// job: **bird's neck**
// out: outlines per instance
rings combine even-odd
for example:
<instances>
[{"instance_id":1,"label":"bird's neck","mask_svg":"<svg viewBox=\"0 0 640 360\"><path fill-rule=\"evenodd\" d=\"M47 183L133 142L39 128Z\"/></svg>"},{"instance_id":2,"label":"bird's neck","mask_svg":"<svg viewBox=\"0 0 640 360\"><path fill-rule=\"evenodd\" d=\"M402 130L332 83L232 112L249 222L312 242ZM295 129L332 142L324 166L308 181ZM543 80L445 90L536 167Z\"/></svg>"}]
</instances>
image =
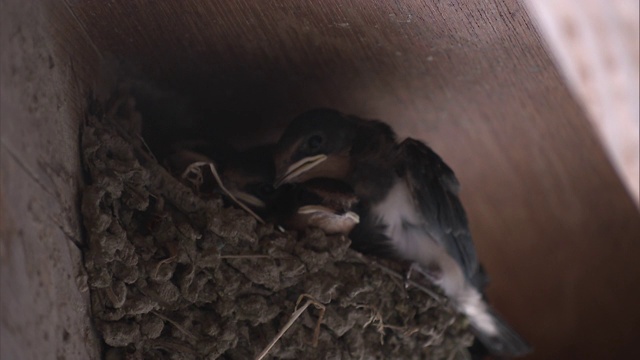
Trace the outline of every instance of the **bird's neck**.
<instances>
[{"instance_id":1,"label":"bird's neck","mask_svg":"<svg viewBox=\"0 0 640 360\"><path fill-rule=\"evenodd\" d=\"M396 144L395 135L389 126L377 121L363 121L359 127L351 149L351 169L348 181L354 189L357 196L362 199L369 199L370 203L374 204L384 199L396 178L395 163Z\"/></svg>"}]
</instances>

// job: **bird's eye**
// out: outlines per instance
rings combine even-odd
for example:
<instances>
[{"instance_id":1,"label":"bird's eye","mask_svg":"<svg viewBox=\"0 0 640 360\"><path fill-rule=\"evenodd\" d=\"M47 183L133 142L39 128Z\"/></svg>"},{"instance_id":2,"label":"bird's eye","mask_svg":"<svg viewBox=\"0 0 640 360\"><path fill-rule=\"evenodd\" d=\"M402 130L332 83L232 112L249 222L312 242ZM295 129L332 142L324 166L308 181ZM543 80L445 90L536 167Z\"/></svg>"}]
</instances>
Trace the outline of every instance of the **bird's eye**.
<instances>
[{"instance_id":1,"label":"bird's eye","mask_svg":"<svg viewBox=\"0 0 640 360\"><path fill-rule=\"evenodd\" d=\"M324 138L320 135L313 135L307 139L306 145L309 150L314 151L319 149L322 145L324 141Z\"/></svg>"}]
</instances>

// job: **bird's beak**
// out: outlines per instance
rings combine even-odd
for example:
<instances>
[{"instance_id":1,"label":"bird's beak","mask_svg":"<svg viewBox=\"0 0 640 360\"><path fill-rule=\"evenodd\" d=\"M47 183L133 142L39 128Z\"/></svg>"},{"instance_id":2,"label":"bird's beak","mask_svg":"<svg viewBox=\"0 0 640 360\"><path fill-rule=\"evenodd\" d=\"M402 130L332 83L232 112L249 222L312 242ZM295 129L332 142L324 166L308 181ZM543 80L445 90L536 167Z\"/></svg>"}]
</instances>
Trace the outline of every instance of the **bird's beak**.
<instances>
[{"instance_id":1,"label":"bird's beak","mask_svg":"<svg viewBox=\"0 0 640 360\"><path fill-rule=\"evenodd\" d=\"M354 221L354 223L358 224L360 221L359 215L354 212L348 211L348 212L344 214L344 217L348 218Z\"/></svg>"},{"instance_id":2,"label":"bird's beak","mask_svg":"<svg viewBox=\"0 0 640 360\"><path fill-rule=\"evenodd\" d=\"M265 202L254 196L248 193L241 191L231 191L231 192L237 199L250 206L254 208L266 208L266 206Z\"/></svg>"},{"instance_id":3,"label":"bird's beak","mask_svg":"<svg viewBox=\"0 0 640 360\"><path fill-rule=\"evenodd\" d=\"M304 158L298 161L290 166L282 177L278 178L274 184L276 188L283 184L291 182L294 179L304 173L315 167L326 160L327 156L323 154L313 156Z\"/></svg>"},{"instance_id":4,"label":"bird's beak","mask_svg":"<svg viewBox=\"0 0 640 360\"><path fill-rule=\"evenodd\" d=\"M298 214L308 214L323 213L327 213L337 215L335 211L329 208L319 205L309 205L300 207L297 211ZM359 215L353 212L349 211L344 214L339 216L350 219L356 224L360 222Z\"/></svg>"},{"instance_id":5,"label":"bird's beak","mask_svg":"<svg viewBox=\"0 0 640 360\"><path fill-rule=\"evenodd\" d=\"M329 208L319 205L307 205L299 208L297 211L298 214L312 214L321 212L326 213L335 214L335 211Z\"/></svg>"}]
</instances>

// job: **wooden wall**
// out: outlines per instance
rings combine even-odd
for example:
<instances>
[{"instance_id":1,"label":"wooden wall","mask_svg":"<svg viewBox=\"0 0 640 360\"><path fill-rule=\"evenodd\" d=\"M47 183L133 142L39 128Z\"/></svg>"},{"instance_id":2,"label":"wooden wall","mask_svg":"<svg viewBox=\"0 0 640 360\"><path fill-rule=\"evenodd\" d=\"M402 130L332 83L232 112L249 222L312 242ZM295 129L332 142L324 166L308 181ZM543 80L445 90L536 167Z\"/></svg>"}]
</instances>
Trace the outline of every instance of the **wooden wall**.
<instances>
[{"instance_id":1,"label":"wooden wall","mask_svg":"<svg viewBox=\"0 0 640 360\"><path fill-rule=\"evenodd\" d=\"M43 1L2 1L0 17L0 359L99 359L99 342L91 323L85 272L82 265L82 231L78 208L80 187L82 183L79 148L79 127L86 98L74 69L83 69L90 63L78 64L79 56L59 52L49 24L51 14L43 9ZM68 37L69 41L86 52L86 44L79 42L77 37Z\"/></svg>"},{"instance_id":2,"label":"wooden wall","mask_svg":"<svg viewBox=\"0 0 640 360\"><path fill-rule=\"evenodd\" d=\"M104 89L118 72L133 74L195 96L203 107L211 112L211 131L234 138L243 146L274 139L293 115L310 107L325 106L390 122L401 135L417 137L430 143L457 172L480 256L492 278L490 296L496 306L537 348L531 359L587 359L622 358L635 352L635 342L640 332L640 272L636 261L640 250L640 214L616 174L583 111L565 86L522 4L512 0L476 1L306 1L284 0L275 2L225 1L67 0L53 4L45 12L36 0L26 7L16 0L7 0L2 12L2 248L2 357L29 345L29 354L44 354L34 343L56 350L64 327L85 354L94 349L86 328L84 296L71 283L79 258L73 241L81 241L77 217L78 157L76 143L79 111L88 89ZM75 304L82 310L72 315L66 305Z\"/></svg>"}]
</instances>

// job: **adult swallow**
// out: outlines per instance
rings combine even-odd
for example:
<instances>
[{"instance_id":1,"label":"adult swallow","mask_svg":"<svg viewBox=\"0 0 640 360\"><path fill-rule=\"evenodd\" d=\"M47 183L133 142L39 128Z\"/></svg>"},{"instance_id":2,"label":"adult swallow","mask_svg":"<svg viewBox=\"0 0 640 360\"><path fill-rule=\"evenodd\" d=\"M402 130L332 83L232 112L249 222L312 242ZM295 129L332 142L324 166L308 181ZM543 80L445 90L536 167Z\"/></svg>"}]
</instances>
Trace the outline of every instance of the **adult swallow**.
<instances>
[{"instance_id":1,"label":"adult swallow","mask_svg":"<svg viewBox=\"0 0 640 360\"><path fill-rule=\"evenodd\" d=\"M317 109L301 114L292 121L279 140L274 157L276 172L276 186L288 183L300 183L316 177L332 178L346 183L352 187L361 204L360 217L362 221L350 234L355 248L362 251L373 251L415 262L417 268L441 288L459 311L467 315L475 335L492 353L501 356L521 356L531 351L530 347L516 332L507 325L484 300L478 285L480 281L479 265L464 209L458 197L459 184L453 172L434 151L420 141L409 138L398 144L394 132L388 124L375 120L365 120L328 109Z\"/></svg>"}]
</instances>

